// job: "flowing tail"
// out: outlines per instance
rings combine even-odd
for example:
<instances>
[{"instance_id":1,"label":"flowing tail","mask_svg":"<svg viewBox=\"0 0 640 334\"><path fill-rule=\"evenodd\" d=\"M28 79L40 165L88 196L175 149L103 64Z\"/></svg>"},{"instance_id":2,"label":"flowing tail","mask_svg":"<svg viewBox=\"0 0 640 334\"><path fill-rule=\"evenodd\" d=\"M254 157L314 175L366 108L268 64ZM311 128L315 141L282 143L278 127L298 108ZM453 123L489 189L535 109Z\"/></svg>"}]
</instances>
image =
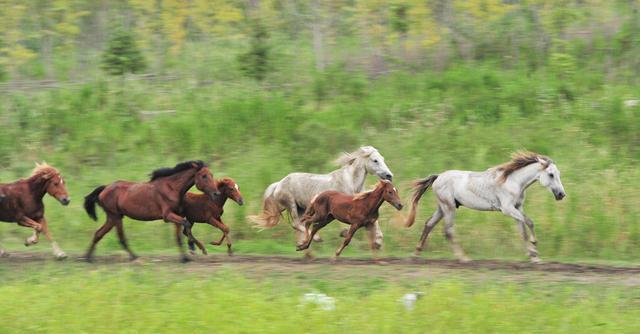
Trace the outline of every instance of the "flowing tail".
<instances>
[{"instance_id":1,"label":"flowing tail","mask_svg":"<svg viewBox=\"0 0 640 334\"><path fill-rule=\"evenodd\" d=\"M410 227L414 224L416 216L416 211L417 205L420 199L425 192L432 186L433 182L437 179L438 175L432 175L426 178L415 181L413 185L414 189L414 192L412 197L412 201L411 208L409 212L408 216L405 222L406 227Z\"/></svg>"},{"instance_id":2,"label":"flowing tail","mask_svg":"<svg viewBox=\"0 0 640 334\"><path fill-rule=\"evenodd\" d=\"M85 210L90 217L95 221L97 221L97 216L96 214L95 205L98 200L99 194L107 187L103 185L94 189L91 193L86 196L85 197L84 206Z\"/></svg>"},{"instance_id":3,"label":"flowing tail","mask_svg":"<svg viewBox=\"0 0 640 334\"><path fill-rule=\"evenodd\" d=\"M249 216L248 218L256 227L263 228L268 228L273 227L277 225L282 215L281 214L284 209L279 205L274 197L274 193L276 188L279 183L277 182L270 185L266 190L264 195L263 210L260 214L256 215Z\"/></svg>"}]
</instances>

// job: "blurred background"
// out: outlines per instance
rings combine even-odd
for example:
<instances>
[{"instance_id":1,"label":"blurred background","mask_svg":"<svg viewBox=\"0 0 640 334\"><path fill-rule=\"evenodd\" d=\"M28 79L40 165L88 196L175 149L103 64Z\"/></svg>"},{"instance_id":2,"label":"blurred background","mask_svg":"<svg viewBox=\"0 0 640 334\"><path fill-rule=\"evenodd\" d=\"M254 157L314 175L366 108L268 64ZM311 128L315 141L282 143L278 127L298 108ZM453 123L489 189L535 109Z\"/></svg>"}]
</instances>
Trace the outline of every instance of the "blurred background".
<instances>
[{"instance_id":1,"label":"blurred background","mask_svg":"<svg viewBox=\"0 0 640 334\"><path fill-rule=\"evenodd\" d=\"M36 161L46 161L62 170L73 198L71 207L63 207L47 197L47 211L54 235L65 250L84 250L97 226L82 210L81 201L95 186L121 179L144 181L152 170L192 158L211 162L215 177L230 176L238 182L248 205L228 204L225 216L239 252L295 254L293 232L286 223L259 234L244 218L260 211L263 189L292 171L325 173L338 168L332 161L343 151L352 151L363 145L374 145L385 157L405 201L409 198L408 181L447 169L483 170L508 160L510 152L526 148L552 157L560 168L568 197L561 203L539 186L531 186L525 209L536 223L542 259L632 260L640 256L639 196L640 122L640 18L638 1L472 0L468 1L252 0L1 1L0 12L0 175L3 182L28 176ZM462 244L473 257L524 257L514 222L501 215L460 210L457 223ZM406 255L414 248L422 223L409 230L401 227L402 214L384 206L382 223L386 254ZM131 246L140 252L174 250L171 227L156 223L126 223ZM29 231L0 223L0 237L9 248L25 249L20 244ZM322 254L330 254L338 244L338 222L324 232L325 242L313 246ZM447 257L452 255L438 227L426 255ZM420 205L419 221L424 221L434 209L433 196L428 194ZM119 249L115 236L109 234L99 246L98 253ZM349 250L367 257L364 234ZM217 237L219 232L201 226L195 230L204 239Z\"/></svg>"},{"instance_id":2,"label":"blurred background","mask_svg":"<svg viewBox=\"0 0 640 334\"><path fill-rule=\"evenodd\" d=\"M566 266L529 266L515 223L501 214L459 209L456 228L462 248L477 262L464 266L457 265L438 225L419 263L407 259L436 204L430 192L422 198L415 227L403 228L403 214L384 204L380 219L385 244L380 256L403 258L385 267L354 258L370 259L365 233L358 233L343 254L345 265L329 265L327 259L339 245L341 224L334 222L321 232L324 241L311 246L319 259L309 264L298 261L293 231L287 222L259 233L245 218L260 211L265 187L294 171L326 173L338 168L333 161L339 154L368 144L378 148L395 176L393 180L405 202L410 198L410 181L449 169L483 170L509 160L510 152L526 148L552 157L561 171L567 198L557 203L550 192L535 184L528 190L525 211L534 220L542 260L613 266L637 266L640 255L640 3L634 0L137 0L0 0L0 183L28 177L36 161L45 161L60 169L73 200L67 208L46 196L46 215L54 237L71 258L55 262L47 240L27 249L23 245L31 230L0 222L0 243L11 255L0 260L0 333L169 333L208 331L274 333L322 332L377 333L473 333L640 333L640 292L637 271ZM198 256L192 264L180 265L170 224L124 220L130 247L141 256L141 262L130 264L112 232L97 245L97 265L77 261L106 215L98 210L99 223L92 222L82 208L83 197L97 186L119 180L145 181L152 170L192 159L209 161L215 177L234 177L246 201L244 207L228 202L223 219L230 226L236 257L227 258L224 247L207 246L213 256ZM218 240L220 232L198 223L193 232L202 241ZM369 176L367 188L377 180Z\"/></svg>"}]
</instances>

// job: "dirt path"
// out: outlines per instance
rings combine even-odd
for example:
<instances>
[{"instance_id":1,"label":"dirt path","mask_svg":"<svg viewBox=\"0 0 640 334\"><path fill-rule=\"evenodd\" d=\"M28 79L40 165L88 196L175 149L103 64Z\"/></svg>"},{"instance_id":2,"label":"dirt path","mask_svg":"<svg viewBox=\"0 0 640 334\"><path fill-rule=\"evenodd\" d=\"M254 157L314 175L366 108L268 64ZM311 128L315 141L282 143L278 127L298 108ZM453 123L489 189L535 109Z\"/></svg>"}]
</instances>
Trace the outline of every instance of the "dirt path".
<instances>
[{"instance_id":1,"label":"dirt path","mask_svg":"<svg viewBox=\"0 0 640 334\"><path fill-rule=\"evenodd\" d=\"M246 264L259 266L263 265L308 267L322 265L331 265L336 267L375 266L382 268L431 268L473 270L495 270L525 272L578 273L605 274L640 274L640 267L620 267L614 266L552 262L537 264L525 262L494 260L478 260L467 263L461 263L454 260L414 258L384 258L382 265L369 259L340 258L335 264L326 258L320 258L310 261L300 258L283 256L237 255L229 257L225 255L197 256L194 261L188 264L195 267L219 264ZM0 263L19 265L37 262L53 261L51 255L47 253L14 253L7 257L0 258ZM152 255L140 257L142 262L153 263L178 263L177 255ZM129 263L125 256L110 255L95 257L95 264L106 264ZM73 255L64 261L77 262L84 262L79 258Z\"/></svg>"}]
</instances>

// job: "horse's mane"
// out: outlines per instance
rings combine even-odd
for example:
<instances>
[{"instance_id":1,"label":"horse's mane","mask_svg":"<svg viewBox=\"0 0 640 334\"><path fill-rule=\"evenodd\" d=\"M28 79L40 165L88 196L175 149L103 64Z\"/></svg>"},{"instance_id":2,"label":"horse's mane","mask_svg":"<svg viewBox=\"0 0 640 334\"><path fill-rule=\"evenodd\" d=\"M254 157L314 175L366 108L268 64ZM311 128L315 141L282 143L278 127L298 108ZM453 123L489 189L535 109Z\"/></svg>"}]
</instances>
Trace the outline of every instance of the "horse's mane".
<instances>
[{"instance_id":1,"label":"horse's mane","mask_svg":"<svg viewBox=\"0 0 640 334\"><path fill-rule=\"evenodd\" d=\"M54 176L59 174L59 171L55 168L49 165L45 162L41 162L43 163L36 163L36 165L32 172L31 177L41 177L45 179L48 179Z\"/></svg>"},{"instance_id":2,"label":"horse's mane","mask_svg":"<svg viewBox=\"0 0 640 334\"><path fill-rule=\"evenodd\" d=\"M232 184L237 185L234 180L228 177L224 177L217 180L215 181L220 184L224 184L228 186L231 186Z\"/></svg>"},{"instance_id":3,"label":"horse's mane","mask_svg":"<svg viewBox=\"0 0 640 334\"><path fill-rule=\"evenodd\" d=\"M359 200L367 198L369 196L375 191L381 187L382 187L386 184L384 183L390 183L390 181L384 180L379 180L374 189L373 189L369 191L361 192L354 195L353 199L355 200Z\"/></svg>"},{"instance_id":4,"label":"horse's mane","mask_svg":"<svg viewBox=\"0 0 640 334\"><path fill-rule=\"evenodd\" d=\"M207 166L203 161L199 160L190 160L192 161L187 161L176 164L173 168L168 167L164 168L160 168L153 171L150 176L151 176L150 181L153 181L159 178L164 177L170 176L183 171L193 168L194 163L199 171L202 168Z\"/></svg>"},{"instance_id":5,"label":"horse's mane","mask_svg":"<svg viewBox=\"0 0 640 334\"><path fill-rule=\"evenodd\" d=\"M534 152L528 151L518 151L511 154L511 161L504 163L492 168L495 170L502 172L497 180L500 182L505 182L508 177L514 172L531 164L541 162L545 167L554 162L548 157Z\"/></svg>"},{"instance_id":6,"label":"horse's mane","mask_svg":"<svg viewBox=\"0 0 640 334\"><path fill-rule=\"evenodd\" d=\"M355 162L360 158L365 158L369 156L378 150L371 146L364 146L353 152L343 152L335 161L338 165L343 166L351 165Z\"/></svg>"}]
</instances>

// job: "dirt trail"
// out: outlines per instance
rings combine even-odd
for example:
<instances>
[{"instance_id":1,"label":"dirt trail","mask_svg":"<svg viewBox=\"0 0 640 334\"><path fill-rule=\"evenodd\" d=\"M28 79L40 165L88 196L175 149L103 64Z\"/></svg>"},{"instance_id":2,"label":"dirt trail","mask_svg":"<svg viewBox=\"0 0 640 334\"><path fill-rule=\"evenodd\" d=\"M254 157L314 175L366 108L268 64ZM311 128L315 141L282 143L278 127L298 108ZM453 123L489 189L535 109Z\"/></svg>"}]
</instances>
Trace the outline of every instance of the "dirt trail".
<instances>
[{"instance_id":1,"label":"dirt trail","mask_svg":"<svg viewBox=\"0 0 640 334\"><path fill-rule=\"evenodd\" d=\"M320 258L310 261L300 258L283 256L237 255L230 257L223 255L195 256L195 260L188 264L194 266L204 266L216 264L254 264L258 266L268 265L279 266L299 266L303 268L307 266L327 265L331 264L337 267L352 266L366 266L377 265L381 267L398 268L402 267L411 268L432 268L470 270L496 270L526 272L575 273L608 274L640 274L640 267L619 267L615 266L551 262L536 264L525 262L494 260L478 260L467 263L461 263L454 260L440 259L408 258L397 258L391 257L382 259L384 265L380 265L372 260L366 259L340 258L336 263L332 263L329 258ZM49 253L14 253L7 257L0 258L0 263L18 265L37 262L54 261ZM174 255L151 255L141 257L141 261L149 263L164 263L178 262L178 257ZM106 264L127 263L127 257L113 255L99 256L95 257L95 264ZM72 255L64 261L80 262L84 260Z\"/></svg>"}]
</instances>

